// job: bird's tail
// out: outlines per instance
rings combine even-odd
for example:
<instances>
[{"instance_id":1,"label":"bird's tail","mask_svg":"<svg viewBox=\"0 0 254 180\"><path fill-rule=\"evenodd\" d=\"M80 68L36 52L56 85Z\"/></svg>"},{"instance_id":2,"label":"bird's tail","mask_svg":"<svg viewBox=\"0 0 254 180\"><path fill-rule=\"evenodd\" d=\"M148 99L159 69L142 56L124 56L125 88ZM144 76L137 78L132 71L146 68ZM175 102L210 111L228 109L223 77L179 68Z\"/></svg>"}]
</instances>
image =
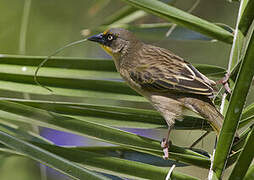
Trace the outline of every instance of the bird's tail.
<instances>
[{"instance_id":1,"label":"bird's tail","mask_svg":"<svg viewBox=\"0 0 254 180\"><path fill-rule=\"evenodd\" d=\"M210 100L211 99L201 98L203 99L197 98L187 97L189 98L184 98L184 104L185 104L187 108L189 108L194 111L201 115L202 117L206 119L218 135L219 135L220 131L221 130L224 118L222 114L218 111L214 105Z\"/></svg>"},{"instance_id":2,"label":"bird's tail","mask_svg":"<svg viewBox=\"0 0 254 180\"><path fill-rule=\"evenodd\" d=\"M203 98L197 97L198 98L192 97L187 97L182 99L186 107L191 109L199 114L209 122L209 123L215 131L217 135L218 136L222 128L224 117L216 108L209 98L207 98L201 97ZM238 143L240 139L239 134L237 131L234 138L234 143Z\"/></svg>"}]
</instances>

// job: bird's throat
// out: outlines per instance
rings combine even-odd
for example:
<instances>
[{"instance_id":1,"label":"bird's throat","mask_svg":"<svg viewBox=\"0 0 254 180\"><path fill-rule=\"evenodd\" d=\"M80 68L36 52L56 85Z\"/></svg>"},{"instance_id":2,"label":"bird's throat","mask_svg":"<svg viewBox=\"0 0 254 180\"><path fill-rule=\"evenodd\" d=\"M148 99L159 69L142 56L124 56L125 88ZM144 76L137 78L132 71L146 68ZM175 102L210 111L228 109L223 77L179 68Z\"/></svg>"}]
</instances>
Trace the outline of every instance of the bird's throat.
<instances>
[{"instance_id":1,"label":"bird's throat","mask_svg":"<svg viewBox=\"0 0 254 180\"><path fill-rule=\"evenodd\" d=\"M105 51L111 56L113 56L112 49L111 48L107 46L101 45L102 49L104 49L104 51Z\"/></svg>"}]
</instances>

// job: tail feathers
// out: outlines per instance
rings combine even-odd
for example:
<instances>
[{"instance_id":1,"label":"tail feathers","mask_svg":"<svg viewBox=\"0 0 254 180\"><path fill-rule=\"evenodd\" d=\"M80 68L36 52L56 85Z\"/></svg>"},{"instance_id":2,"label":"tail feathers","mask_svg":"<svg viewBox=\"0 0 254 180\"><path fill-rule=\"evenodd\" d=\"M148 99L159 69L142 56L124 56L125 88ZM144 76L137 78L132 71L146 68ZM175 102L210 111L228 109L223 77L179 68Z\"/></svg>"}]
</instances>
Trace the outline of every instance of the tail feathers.
<instances>
[{"instance_id":1,"label":"tail feathers","mask_svg":"<svg viewBox=\"0 0 254 180\"><path fill-rule=\"evenodd\" d=\"M219 135L220 131L221 130L224 118L222 114L218 111L214 105L210 100L211 99L206 98L202 99L192 98L187 97L189 98L184 99L184 103L186 106L187 107L198 113L209 122L209 123L218 135Z\"/></svg>"},{"instance_id":2,"label":"tail feathers","mask_svg":"<svg viewBox=\"0 0 254 180\"><path fill-rule=\"evenodd\" d=\"M185 106L200 114L202 117L206 119L218 135L219 135L220 132L222 128L224 118L222 114L218 111L214 105L210 100L211 99L205 98L200 99L198 98L191 98L187 97L189 98L184 99ZM234 139L234 144L238 142L239 142L240 138L238 132L236 132Z\"/></svg>"}]
</instances>

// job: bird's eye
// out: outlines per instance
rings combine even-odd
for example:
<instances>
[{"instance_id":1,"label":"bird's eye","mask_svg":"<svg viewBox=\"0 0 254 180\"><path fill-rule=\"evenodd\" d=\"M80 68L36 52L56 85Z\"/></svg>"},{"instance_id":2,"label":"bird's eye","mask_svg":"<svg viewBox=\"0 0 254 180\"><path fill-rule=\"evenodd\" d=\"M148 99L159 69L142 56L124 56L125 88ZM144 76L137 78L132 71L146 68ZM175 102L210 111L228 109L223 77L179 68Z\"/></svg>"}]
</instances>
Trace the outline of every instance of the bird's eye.
<instances>
[{"instance_id":1,"label":"bird's eye","mask_svg":"<svg viewBox=\"0 0 254 180\"><path fill-rule=\"evenodd\" d=\"M113 35L109 34L107 38L109 41L113 40Z\"/></svg>"}]
</instances>

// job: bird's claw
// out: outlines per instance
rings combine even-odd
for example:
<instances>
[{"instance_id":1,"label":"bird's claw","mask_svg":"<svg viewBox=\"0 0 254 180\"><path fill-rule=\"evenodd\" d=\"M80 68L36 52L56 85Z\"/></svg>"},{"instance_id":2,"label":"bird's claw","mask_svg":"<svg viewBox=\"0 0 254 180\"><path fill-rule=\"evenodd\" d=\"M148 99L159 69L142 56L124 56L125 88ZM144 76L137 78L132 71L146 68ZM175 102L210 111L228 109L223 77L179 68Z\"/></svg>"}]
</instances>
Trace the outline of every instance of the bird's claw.
<instances>
[{"instance_id":1,"label":"bird's claw","mask_svg":"<svg viewBox=\"0 0 254 180\"><path fill-rule=\"evenodd\" d=\"M227 81L229 81L230 73L226 73L224 77L220 80L215 83L220 84L222 84L227 92L227 93L231 94L231 90L229 86L229 82Z\"/></svg>"},{"instance_id":2,"label":"bird's claw","mask_svg":"<svg viewBox=\"0 0 254 180\"><path fill-rule=\"evenodd\" d=\"M169 158L169 151L168 150L172 143L171 141L167 141L166 138L163 138L161 142L161 146L163 149L163 154L164 152L163 159L166 160Z\"/></svg>"},{"instance_id":3,"label":"bird's claw","mask_svg":"<svg viewBox=\"0 0 254 180\"><path fill-rule=\"evenodd\" d=\"M164 152L163 159L166 160L169 158L168 148L163 148L163 154Z\"/></svg>"}]
</instances>

